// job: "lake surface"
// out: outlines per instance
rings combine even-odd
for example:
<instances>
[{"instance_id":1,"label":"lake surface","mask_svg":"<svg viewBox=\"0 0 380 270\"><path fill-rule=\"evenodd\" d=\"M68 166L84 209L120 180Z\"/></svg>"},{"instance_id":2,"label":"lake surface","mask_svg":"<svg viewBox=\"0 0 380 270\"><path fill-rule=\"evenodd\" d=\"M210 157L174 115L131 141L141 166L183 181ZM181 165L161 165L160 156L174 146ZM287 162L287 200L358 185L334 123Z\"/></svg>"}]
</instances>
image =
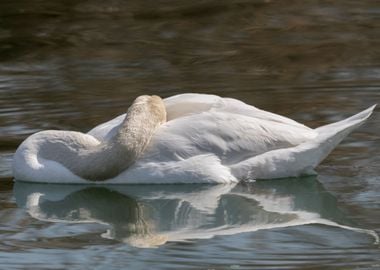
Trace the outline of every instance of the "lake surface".
<instances>
[{"instance_id":1,"label":"lake surface","mask_svg":"<svg viewBox=\"0 0 380 270\"><path fill-rule=\"evenodd\" d=\"M376 243L380 228L380 114L377 108L369 121L345 140L319 167L317 177L264 181L235 185L210 186L206 185L121 186L102 187L13 183L11 167L12 155L21 141L34 132L46 129L65 129L83 131L125 112L136 96L149 93L165 97L184 92L210 93L237 98L263 109L282 114L313 127L342 119L380 101L380 7L377 1L203 1L196 3L185 1L20 1L0 1L0 269L11 269L301 269L380 269L380 246Z\"/></svg>"}]
</instances>

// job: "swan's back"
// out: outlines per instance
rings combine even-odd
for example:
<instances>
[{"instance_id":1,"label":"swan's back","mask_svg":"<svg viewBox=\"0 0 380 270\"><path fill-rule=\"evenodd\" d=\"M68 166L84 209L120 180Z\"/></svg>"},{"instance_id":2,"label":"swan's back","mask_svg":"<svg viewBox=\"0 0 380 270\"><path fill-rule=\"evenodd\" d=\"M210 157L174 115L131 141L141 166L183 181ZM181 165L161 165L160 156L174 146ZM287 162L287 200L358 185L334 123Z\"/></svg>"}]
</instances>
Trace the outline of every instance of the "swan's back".
<instances>
[{"instance_id":1,"label":"swan's back","mask_svg":"<svg viewBox=\"0 0 380 270\"><path fill-rule=\"evenodd\" d=\"M293 120L283 116L262 110L233 98L224 98L214 95L188 93L190 94L182 94L170 97L164 100L168 116L168 121L191 114L195 114L207 111L217 111L242 115L284 124L291 126L296 126L309 131L313 130L308 127Z\"/></svg>"}]
</instances>

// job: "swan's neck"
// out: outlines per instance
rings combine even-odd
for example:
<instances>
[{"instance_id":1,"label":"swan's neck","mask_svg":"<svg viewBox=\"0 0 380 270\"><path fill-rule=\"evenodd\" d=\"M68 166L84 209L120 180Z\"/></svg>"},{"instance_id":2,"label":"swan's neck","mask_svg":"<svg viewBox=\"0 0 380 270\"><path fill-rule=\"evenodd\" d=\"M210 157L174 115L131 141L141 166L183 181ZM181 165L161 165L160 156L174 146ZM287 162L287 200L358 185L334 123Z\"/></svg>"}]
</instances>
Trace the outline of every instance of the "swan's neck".
<instances>
[{"instance_id":1,"label":"swan's neck","mask_svg":"<svg viewBox=\"0 0 380 270\"><path fill-rule=\"evenodd\" d=\"M164 105L162 99L157 96L141 96L135 100L135 101L129 109L125 118L116 134L111 138L109 142L111 145L121 149L127 151L132 161L140 155L146 147L155 131L162 123L166 122L166 110Z\"/></svg>"},{"instance_id":2,"label":"swan's neck","mask_svg":"<svg viewBox=\"0 0 380 270\"><path fill-rule=\"evenodd\" d=\"M128 110L127 114L117 133L108 141L102 142L97 145L82 145L78 148L67 147L60 149L60 153L54 155L54 159L62 164L75 174L85 179L96 181L101 181L115 177L134 163L148 145L154 133L159 126L166 121L166 112L165 107L161 98L157 96L140 96L134 102Z\"/></svg>"}]
</instances>

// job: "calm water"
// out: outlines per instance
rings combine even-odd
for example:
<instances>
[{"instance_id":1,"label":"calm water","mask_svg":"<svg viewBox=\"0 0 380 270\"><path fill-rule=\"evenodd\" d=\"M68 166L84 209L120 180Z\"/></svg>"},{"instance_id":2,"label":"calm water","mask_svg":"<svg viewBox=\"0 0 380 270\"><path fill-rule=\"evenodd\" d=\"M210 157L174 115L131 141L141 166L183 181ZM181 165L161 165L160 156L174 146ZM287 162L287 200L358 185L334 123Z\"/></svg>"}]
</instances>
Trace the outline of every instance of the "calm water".
<instances>
[{"instance_id":1,"label":"calm water","mask_svg":"<svg viewBox=\"0 0 380 270\"><path fill-rule=\"evenodd\" d=\"M102 187L13 183L10 165L13 153L20 142L30 134L43 129L66 129L84 131L125 111L136 96L145 93L158 94L164 97L183 92L213 93L237 98L261 108L285 115L314 127L341 119L380 101L380 4L376 1L202 1L196 3L186 1L25 1L0 1L0 269L180 269L380 269L380 251L374 232L380 233L380 116L378 108L367 123L343 142L318 169L319 177L258 182L233 186L183 185L179 186L122 186Z\"/></svg>"}]
</instances>

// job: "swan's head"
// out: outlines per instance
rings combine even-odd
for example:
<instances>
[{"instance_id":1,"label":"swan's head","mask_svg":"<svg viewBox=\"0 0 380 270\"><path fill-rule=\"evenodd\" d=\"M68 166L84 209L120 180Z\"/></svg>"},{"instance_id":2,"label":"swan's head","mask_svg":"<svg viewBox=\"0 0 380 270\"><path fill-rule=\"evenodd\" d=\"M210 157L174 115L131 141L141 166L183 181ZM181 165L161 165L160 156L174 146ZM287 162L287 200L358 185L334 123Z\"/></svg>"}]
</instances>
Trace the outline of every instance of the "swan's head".
<instances>
[{"instance_id":1,"label":"swan's head","mask_svg":"<svg viewBox=\"0 0 380 270\"><path fill-rule=\"evenodd\" d=\"M154 95L149 97L149 101L153 115L156 115L158 119L160 124L162 124L166 122L167 120L167 114L165 105L163 101L159 96Z\"/></svg>"},{"instance_id":2,"label":"swan's head","mask_svg":"<svg viewBox=\"0 0 380 270\"><path fill-rule=\"evenodd\" d=\"M166 108L164 103L162 99L158 96L154 95L151 96L147 95L143 95L136 98L129 110L133 110L137 107L144 108L139 110L146 110L145 114L149 115L150 120L151 120L159 124L162 124L166 122L167 118Z\"/></svg>"}]
</instances>

